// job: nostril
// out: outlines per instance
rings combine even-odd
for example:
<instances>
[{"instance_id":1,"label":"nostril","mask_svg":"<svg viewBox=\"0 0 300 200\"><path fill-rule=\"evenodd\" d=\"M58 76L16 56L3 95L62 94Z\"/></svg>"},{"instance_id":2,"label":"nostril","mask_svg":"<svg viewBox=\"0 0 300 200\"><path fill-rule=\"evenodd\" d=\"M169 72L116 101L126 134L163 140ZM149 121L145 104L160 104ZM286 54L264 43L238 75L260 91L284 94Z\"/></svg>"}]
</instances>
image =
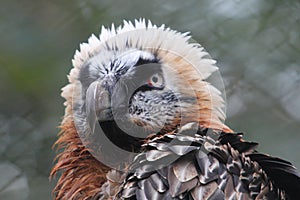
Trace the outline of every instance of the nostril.
<instances>
[{"instance_id":1,"label":"nostril","mask_svg":"<svg viewBox=\"0 0 300 200\"><path fill-rule=\"evenodd\" d=\"M105 91L101 91L97 93L99 94L96 96L97 105L97 109L100 110L111 108L111 105L110 96L109 92L104 90Z\"/></svg>"}]
</instances>

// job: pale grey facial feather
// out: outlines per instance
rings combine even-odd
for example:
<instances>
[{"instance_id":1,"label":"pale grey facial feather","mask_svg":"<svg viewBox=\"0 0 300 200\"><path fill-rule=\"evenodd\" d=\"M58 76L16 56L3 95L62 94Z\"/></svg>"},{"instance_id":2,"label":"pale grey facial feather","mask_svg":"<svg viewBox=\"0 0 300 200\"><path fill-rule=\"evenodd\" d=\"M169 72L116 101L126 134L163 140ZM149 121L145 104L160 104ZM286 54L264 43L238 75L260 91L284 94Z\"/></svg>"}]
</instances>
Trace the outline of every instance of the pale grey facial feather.
<instances>
[{"instance_id":1,"label":"pale grey facial feather","mask_svg":"<svg viewBox=\"0 0 300 200\"><path fill-rule=\"evenodd\" d=\"M90 98L85 96L87 90L94 81L98 81L102 84L102 88L106 88L110 95L111 99L111 108L112 114L115 119L126 118L133 122L138 122L144 126L151 127L158 130L171 123L175 116L178 116L180 112L180 95L166 86L159 88L152 87L146 83L153 74L157 73L161 74L164 79L167 75L163 74L162 67L155 55L144 51L136 50L131 50L126 53L120 53L115 51L111 52L100 53L87 62L80 72L79 79L83 87L83 99Z\"/></svg>"}]
</instances>

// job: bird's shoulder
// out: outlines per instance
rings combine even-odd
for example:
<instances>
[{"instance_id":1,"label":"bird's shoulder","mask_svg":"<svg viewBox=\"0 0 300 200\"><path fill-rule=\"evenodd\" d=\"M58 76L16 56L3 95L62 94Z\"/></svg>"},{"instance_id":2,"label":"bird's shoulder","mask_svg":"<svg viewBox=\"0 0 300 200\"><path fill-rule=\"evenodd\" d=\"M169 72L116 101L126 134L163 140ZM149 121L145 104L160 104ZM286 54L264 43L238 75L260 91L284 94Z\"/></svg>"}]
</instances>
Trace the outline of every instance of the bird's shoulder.
<instances>
[{"instance_id":1,"label":"bird's shoulder","mask_svg":"<svg viewBox=\"0 0 300 200\"><path fill-rule=\"evenodd\" d=\"M194 124L189 124L176 131L171 134L167 134L149 139L145 142L143 152L136 156L127 173L120 175L115 179L123 183L115 187L112 187L113 180L106 184L110 189L114 188L114 191L118 198L123 199L227 199L293 199L300 185L300 178L292 164L284 160L259 153L255 149L257 143L245 141L242 133L228 133L207 129L202 129ZM116 171L113 176L116 177Z\"/></svg>"}]
</instances>

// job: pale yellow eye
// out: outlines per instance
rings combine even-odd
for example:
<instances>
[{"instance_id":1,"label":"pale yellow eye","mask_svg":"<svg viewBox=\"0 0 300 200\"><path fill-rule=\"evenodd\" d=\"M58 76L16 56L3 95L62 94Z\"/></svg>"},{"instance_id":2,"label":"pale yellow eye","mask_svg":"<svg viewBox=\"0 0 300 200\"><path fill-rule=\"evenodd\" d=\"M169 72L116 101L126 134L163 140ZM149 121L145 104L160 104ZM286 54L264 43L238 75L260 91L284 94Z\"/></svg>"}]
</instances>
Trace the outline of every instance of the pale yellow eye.
<instances>
[{"instance_id":1,"label":"pale yellow eye","mask_svg":"<svg viewBox=\"0 0 300 200\"><path fill-rule=\"evenodd\" d=\"M162 88L164 85L164 80L162 75L160 74L155 74L151 76L148 81L148 85L153 86L151 87Z\"/></svg>"}]
</instances>

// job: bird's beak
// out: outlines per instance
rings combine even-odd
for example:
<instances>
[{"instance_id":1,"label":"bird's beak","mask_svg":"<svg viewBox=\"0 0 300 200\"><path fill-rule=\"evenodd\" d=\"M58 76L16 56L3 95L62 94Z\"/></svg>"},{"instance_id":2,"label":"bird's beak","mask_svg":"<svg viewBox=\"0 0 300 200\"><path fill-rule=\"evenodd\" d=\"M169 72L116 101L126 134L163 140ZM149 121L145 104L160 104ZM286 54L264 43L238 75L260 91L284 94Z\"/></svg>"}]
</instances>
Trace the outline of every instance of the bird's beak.
<instances>
[{"instance_id":1,"label":"bird's beak","mask_svg":"<svg viewBox=\"0 0 300 200\"><path fill-rule=\"evenodd\" d=\"M107 88L103 87L103 86L100 81L96 81L91 84L87 90L86 95L86 110L87 120L90 126L92 132L94 132L95 128L99 121L109 121L113 119L112 111L111 106L111 98L110 93Z\"/></svg>"}]
</instances>

